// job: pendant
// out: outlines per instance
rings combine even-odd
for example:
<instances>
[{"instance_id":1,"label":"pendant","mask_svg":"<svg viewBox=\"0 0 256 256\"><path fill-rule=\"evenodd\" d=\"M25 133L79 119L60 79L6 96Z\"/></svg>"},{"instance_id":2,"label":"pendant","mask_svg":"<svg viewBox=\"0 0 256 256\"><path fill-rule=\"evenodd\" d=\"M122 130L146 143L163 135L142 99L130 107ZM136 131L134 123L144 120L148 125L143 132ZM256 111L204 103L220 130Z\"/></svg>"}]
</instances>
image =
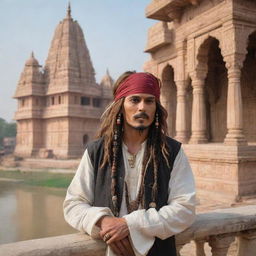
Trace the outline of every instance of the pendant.
<instances>
[{"instance_id":1,"label":"pendant","mask_svg":"<svg viewBox=\"0 0 256 256\"><path fill-rule=\"evenodd\" d=\"M130 168L134 168L135 166L136 159L136 155L131 155L128 157L128 161Z\"/></svg>"}]
</instances>

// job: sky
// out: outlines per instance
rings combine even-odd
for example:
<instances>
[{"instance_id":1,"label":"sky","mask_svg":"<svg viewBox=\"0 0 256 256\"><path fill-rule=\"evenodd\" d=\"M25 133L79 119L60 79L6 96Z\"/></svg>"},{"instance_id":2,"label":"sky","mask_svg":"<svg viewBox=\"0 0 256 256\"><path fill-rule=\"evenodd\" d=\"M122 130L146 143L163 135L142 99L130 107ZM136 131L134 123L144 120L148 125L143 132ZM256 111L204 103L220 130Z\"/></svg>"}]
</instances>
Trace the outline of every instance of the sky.
<instances>
[{"instance_id":1,"label":"sky","mask_svg":"<svg viewBox=\"0 0 256 256\"><path fill-rule=\"evenodd\" d=\"M71 0L71 14L74 20L77 20L83 31L86 42L96 74L96 79L98 83L105 74L107 67L114 80L125 71L130 70L143 71L143 64L151 57L144 50L146 45L148 28L156 22L145 17L145 8L152 1L148 0ZM65 17L68 4L68 0L0 0L0 118L4 118L8 122L12 121L17 104L16 100L12 98L25 63L33 51L36 58L40 65L44 66L56 26Z\"/></svg>"}]
</instances>

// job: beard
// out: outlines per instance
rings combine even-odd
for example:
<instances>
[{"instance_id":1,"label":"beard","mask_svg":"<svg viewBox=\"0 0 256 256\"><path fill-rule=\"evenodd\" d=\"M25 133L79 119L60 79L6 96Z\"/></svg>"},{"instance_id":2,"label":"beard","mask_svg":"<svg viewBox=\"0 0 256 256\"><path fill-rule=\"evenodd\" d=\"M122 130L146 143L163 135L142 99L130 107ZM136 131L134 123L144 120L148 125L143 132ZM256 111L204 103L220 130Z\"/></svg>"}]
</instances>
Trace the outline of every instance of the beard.
<instances>
[{"instance_id":1,"label":"beard","mask_svg":"<svg viewBox=\"0 0 256 256\"><path fill-rule=\"evenodd\" d=\"M152 123L147 125L145 125L144 126L143 121L138 121L140 122L136 125L133 125L128 122L125 123L131 128L139 132L140 135L142 135L142 133L150 127ZM140 118L142 118L146 120L148 120L150 117L144 112L142 112L138 114L132 117L134 118L132 119L136 120Z\"/></svg>"},{"instance_id":2,"label":"beard","mask_svg":"<svg viewBox=\"0 0 256 256\"><path fill-rule=\"evenodd\" d=\"M150 126L149 124L148 126L142 125L134 126L128 123L127 124L128 126L139 132L140 136L143 132L143 131L147 130Z\"/></svg>"}]
</instances>

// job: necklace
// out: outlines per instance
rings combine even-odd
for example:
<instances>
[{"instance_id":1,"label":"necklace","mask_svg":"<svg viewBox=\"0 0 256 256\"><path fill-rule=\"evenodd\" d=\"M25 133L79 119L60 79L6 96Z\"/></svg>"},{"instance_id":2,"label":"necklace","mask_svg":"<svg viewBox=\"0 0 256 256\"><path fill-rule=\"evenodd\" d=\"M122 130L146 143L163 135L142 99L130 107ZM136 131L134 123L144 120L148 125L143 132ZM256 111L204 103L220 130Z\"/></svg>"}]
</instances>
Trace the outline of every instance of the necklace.
<instances>
[{"instance_id":1,"label":"necklace","mask_svg":"<svg viewBox=\"0 0 256 256\"><path fill-rule=\"evenodd\" d=\"M128 213L130 213L138 209L140 204L142 200L143 189L142 188L142 184L140 185L140 189L138 194L135 200L131 200L130 202L130 194L128 190L128 186L126 180L125 183L125 189L126 205Z\"/></svg>"},{"instance_id":2,"label":"necklace","mask_svg":"<svg viewBox=\"0 0 256 256\"><path fill-rule=\"evenodd\" d=\"M138 194L137 195L135 200L131 200L130 194L128 188L127 181L125 181L125 196L126 202L127 212L130 213L138 209L141 203L142 203L142 207L144 207L142 200L144 191L144 179L146 168L144 168L141 172L141 177ZM134 155L135 157L136 159L136 155ZM131 165L130 167L132 168ZM130 163L129 164L130 166Z\"/></svg>"},{"instance_id":3,"label":"necklace","mask_svg":"<svg viewBox=\"0 0 256 256\"><path fill-rule=\"evenodd\" d=\"M136 158L136 154L130 154L128 157L128 161L130 168L134 168L135 166Z\"/></svg>"}]
</instances>

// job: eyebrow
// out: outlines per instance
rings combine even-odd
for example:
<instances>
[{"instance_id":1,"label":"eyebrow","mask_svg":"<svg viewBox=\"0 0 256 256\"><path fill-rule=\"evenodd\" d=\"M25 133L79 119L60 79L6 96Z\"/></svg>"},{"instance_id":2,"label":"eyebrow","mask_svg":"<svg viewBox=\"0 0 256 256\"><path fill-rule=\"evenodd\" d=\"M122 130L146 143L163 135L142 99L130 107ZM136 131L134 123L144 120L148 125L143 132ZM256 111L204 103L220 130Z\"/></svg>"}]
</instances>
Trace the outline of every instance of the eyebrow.
<instances>
[{"instance_id":1,"label":"eyebrow","mask_svg":"<svg viewBox=\"0 0 256 256\"><path fill-rule=\"evenodd\" d=\"M150 99L155 99L155 97L153 96L145 97L145 98L138 95L132 95L128 98L141 98L139 99L143 98L147 100L149 99L152 100Z\"/></svg>"}]
</instances>

